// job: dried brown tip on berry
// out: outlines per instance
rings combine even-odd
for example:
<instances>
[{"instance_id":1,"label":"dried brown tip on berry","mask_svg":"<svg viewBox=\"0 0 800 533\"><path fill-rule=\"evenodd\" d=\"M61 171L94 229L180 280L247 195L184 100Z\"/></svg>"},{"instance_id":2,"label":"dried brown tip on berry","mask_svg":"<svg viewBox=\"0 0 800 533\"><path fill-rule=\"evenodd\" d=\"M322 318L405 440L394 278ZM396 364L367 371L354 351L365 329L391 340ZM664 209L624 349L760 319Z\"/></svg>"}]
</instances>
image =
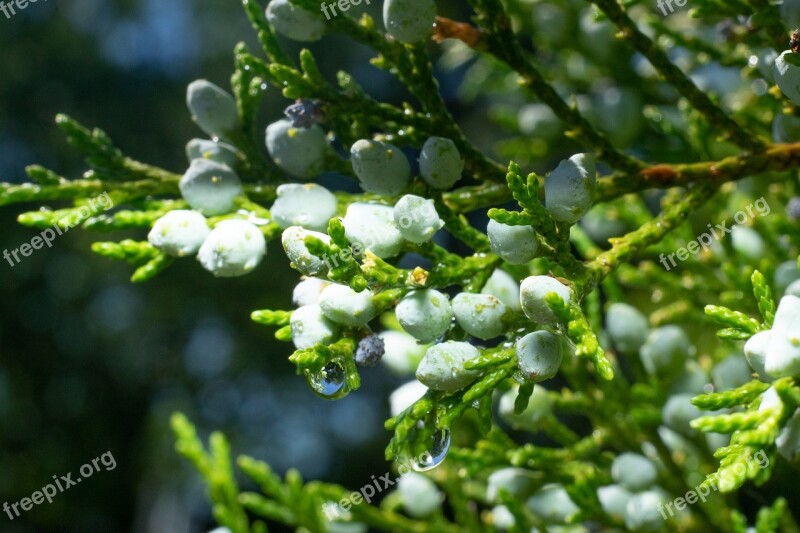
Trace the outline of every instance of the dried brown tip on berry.
<instances>
[{"instance_id":1,"label":"dried brown tip on berry","mask_svg":"<svg viewBox=\"0 0 800 533\"><path fill-rule=\"evenodd\" d=\"M796 29L791 33L790 44L790 48L793 53L800 53L800 30Z\"/></svg>"}]
</instances>

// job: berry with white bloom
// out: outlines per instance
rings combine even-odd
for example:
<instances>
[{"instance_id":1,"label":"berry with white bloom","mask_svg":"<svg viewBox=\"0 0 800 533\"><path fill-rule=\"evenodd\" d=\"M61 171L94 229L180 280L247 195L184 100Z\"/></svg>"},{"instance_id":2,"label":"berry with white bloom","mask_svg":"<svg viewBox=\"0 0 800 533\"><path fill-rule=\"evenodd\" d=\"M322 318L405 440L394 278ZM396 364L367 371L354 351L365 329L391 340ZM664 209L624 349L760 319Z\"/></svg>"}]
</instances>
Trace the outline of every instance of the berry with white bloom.
<instances>
[{"instance_id":1,"label":"berry with white bloom","mask_svg":"<svg viewBox=\"0 0 800 533\"><path fill-rule=\"evenodd\" d=\"M492 219L488 222L487 231L492 251L510 264L526 264L536 257L539 246L534 229L529 225L509 225L498 222Z\"/></svg>"},{"instance_id":2,"label":"berry with white bloom","mask_svg":"<svg viewBox=\"0 0 800 533\"><path fill-rule=\"evenodd\" d=\"M660 531L664 529L665 522L659 509L670 499L661 488L649 490L633 495L628 502L626 506L624 519L626 527L630 530L635 531Z\"/></svg>"},{"instance_id":3,"label":"berry with white bloom","mask_svg":"<svg viewBox=\"0 0 800 533\"><path fill-rule=\"evenodd\" d=\"M301 307L293 312L290 318L290 325L293 343L297 349L306 349L311 348L318 343L329 344L333 341L338 333L338 326L332 321L325 317L320 306L315 304Z\"/></svg>"},{"instance_id":4,"label":"berry with white bloom","mask_svg":"<svg viewBox=\"0 0 800 533\"><path fill-rule=\"evenodd\" d=\"M386 196L395 196L399 194L407 187L411 177L411 168L407 158L399 148L387 142L362 139L354 143L351 148L351 162L353 170L358 179L363 191Z\"/></svg>"},{"instance_id":5,"label":"berry with white bloom","mask_svg":"<svg viewBox=\"0 0 800 533\"><path fill-rule=\"evenodd\" d=\"M628 502L632 496L631 492L619 485L610 485L598 488L598 498L604 511L610 516L618 520L623 520Z\"/></svg>"},{"instance_id":6,"label":"berry with white bloom","mask_svg":"<svg viewBox=\"0 0 800 533\"><path fill-rule=\"evenodd\" d=\"M236 147L223 142L215 142L211 140L195 138L189 141L186 146L186 154L190 163L196 159L206 159L214 161L233 168L238 159Z\"/></svg>"},{"instance_id":7,"label":"berry with white bloom","mask_svg":"<svg viewBox=\"0 0 800 533\"><path fill-rule=\"evenodd\" d=\"M259 228L253 224L244 220L226 220L219 223L210 233L200 248L197 257L204 268L218 277L234 277L244 275L252 271L262 260L266 253L266 241L263 234Z\"/></svg>"},{"instance_id":8,"label":"berry with white bloom","mask_svg":"<svg viewBox=\"0 0 800 533\"><path fill-rule=\"evenodd\" d=\"M651 374L672 373L676 372L683 368L684 364L691 349L691 344L687 335L680 327L673 325L667 325L651 331L640 351L641 358L646 370Z\"/></svg>"},{"instance_id":9,"label":"berry with white bloom","mask_svg":"<svg viewBox=\"0 0 800 533\"><path fill-rule=\"evenodd\" d=\"M763 380L768 380L770 376L766 373L765 366L767 353L771 342L772 336L771 330L768 330L759 332L754 335L745 343L744 348L745 356L750 366L759 376Z\"/></svg>"},{"instance_id":10,"label":"berry with white bloom","mask_svg":"<svg viewBox=\"0 0 800 533\"><path fill-rule=\"evenodd\" d=\"M716 391L722 391L734 389L752 381L752 371L746 359L739 354L732 354L714 366L712 370L713 381Z\"/></svg>"},{"instance_id":11,"label":"berry with white bloom","mask_svg":"<svg viewBox=\"0 0 800 533\"><path fill-rule=\"evenodd\" d=\"M396 416L401 413L412 405L418 400L423 397L428 390L427 387L415 379L399 387L392 392L389 397L390 407L390 412L392 417Z\"/></svg>"},{"instance_id":12,"label":"berry with white bloom","mask_svg":"<svg viewBox=\"0 0 800 533\"><path fill-rule=\"evenodd\" d=\"M440 391L451 392L461 389L474 381L479 375L478 371L464 368L466 362L479 356L480 352L477 348L466 342L449 341L444 343L437 344L430 347L421 361L416 374L417 379L431 389Z\"/></svg>"},{"instance_id":13,"label":"berry with white bloom","mask_svg":"<svg viewBox=\"0 0 800 533\"><path fill-rule=\"evenodd\" d=\"M508 492L517 499L521 499L526 498L532 494L537 486L537 482L536 478L531 471L522 468L514 467L507 467L495 471L488 477L486 497L490 503L497 503L500 490L504 490Z\"/></svg>"},{"instance_id":14,"label":"berry with white bloom","mask_svg":"<svg viewBox=\"0 0 800 533\"><path fill-rule=\"evenodd\" d=\"M519 385L514 385L511 389L502 395L499 404L499 413L502 419L509 423L513 428L532 432L539 431L541 422L552 414L553 406L552 400L547 393L547 389L540 385L535 386L532 394L529 399L528 405L522 413L516 414L514 408L515 402L518 395Z\"/></svg>"},{"instance_id":15,"label":"berry with white bloom","mask_svg":"<svg viewBox=\"0 0 800 533\"><path fill-rule=\"evenodd\" d=\"M572 515L576 514L580 510L571 499L563 486L558 484L548 484L543 487L526 501L526 506L536 515L548 524L557 523L566 523Z\"/></svg>"},{"instance_id":16,"label":"berry with white bloom","mask_svg":"<svg viewBox=\"0 0 800 533\"><path fill-rule=\"evenodd\" d=\"M360 327L365 325L375 316L377 311L372 301L372 294L368 289L358 293L348 286L337 284L331 284L321 294L319 304L325 316L336 323L352 327Z\"/></svg>"},{"instance_id":17,"label":"berry with white bloom","mask_svg":"<svg viewBox=\"0 0 800 533\"><path fill-rule=\"evenodd\" d=\"M669 397L662 410L662 414L663 424L669 428L685 436L692 436L697 433L690 425L691 421L707 414L699 410L691 401L695 394L689 393L684 394L677 394Z\"/></svg>"},{"instance_id":18,"label":"berry with white bloom","mask_svg":"<svg viewBox=\"0 0 800 533\"><path fill-rule=\"evenodd\" d=\"M519 368L525 377L535 382L539 382L550 379L556 375L562 363L567 347L563 337L551 333L547 331L536 331L519 339L516 344L516 350Z\"/></svg>"},{"instance_id":19,"label":"berry with white bloom","mask_svg":"<svg viewBox=\"0 0 800 533\"><path fill-rule=\"evenodd\" d=\"M791 61L795 55L791 50L787 50L775 59L773 73L775 81L785 96L795 104L800 105L800 66L795 65Z\"/></svg>"},{"instance_id":20,"label":"berry with white bloom","mask_svg":"<svg viewBox=\"0 0 800 533\"><path fill-rule=\"evenodd\" d=\"M395 223L404 239L414 243L420 244L431 240L437 231L445 225L444 221L440 219L432 200L413 195L405 195L394 205L393 214Z\"/></svg>"},{"instance_id":21,"label":"berry with white bloom","mask_svg":"<svg viewBox=\"0 0 800 533\"><path fill-rule=\"evenodd\" d=\"M283 229L293 226L301 226L306 229L323 232L327 230L329 220L336 215L337 203L336 196L324 187L311 183L306 184L281 184L276 190L277 198L270 211L274 219Z\"/></svg>"},{"instance_id":22,"label":"berry with white bloom","mask_svg":"<svg viewBox=\"0 0 800 533\"><path fill-rule=\"evenodd\" d=\"M394 221L393 208L389 206L377 204L356 202L348 206L343 222L347 239L352 243L354 248L370 251L380 258L388 258L396 255L401 251L404 241Z\"/></svg>"},{"instance_id":23,"label":"berry with white bloom","mask_svg":"<svg viewBox=\"0 0 800 533\"><path fill-rule=\"evenodd\" d=\"M615 482L627 489L634 492L640 492L650 487L656 482L658 474L655 465L646 457L636 453L626 452L617 456L612 464L611 471L611 475Z\"/></svg>"},{"instance_id":24,"label":"berry with white bloom","mask_svg":"<svg viewBox=\"0 0 800 533\"><path fill-rule=\"evenodd\" d=\"M789 295L781 299L777 309L771 331L772 335L765 363L765 371L770 375L776 377L784 377L800 374L800 298Z\"/></svg>"},{"instance_id":25,"label":"berry with white bloom","mask_svg":"<svg viewBox=\"0 0 800 533\"><path fill-rule=\"evenodd\" d=\"M289 120L283 119L270 124L266 130L266 146L270 156L278 167L294 177L302 179L311 179L324 171L326 155L329 149L324 131L320 127L315 125L309 128L295 128Z\"/></svg>"},{"instance_id":26,"label":"berry with white bloom","mask_svg":"<svg viewBox=\"0 0 800 533\"><path fill-rule=\"evenodd\" d=\"M429 515L439 509L441 502L443 498L435 483L425 476L414 472L409 472L399 477L397 490L404 509L407 514L415 518L422 518Z\"/></svg>"},{"instance_id":27,"label":"berry with white bloom","mask_svg":"<svg viewBox=\"0 0 800 533\"><path fill-rule=\"evenodd\" d=\"M327 26L319 14L308 11L293 4L288 0L271 0L266 9L266 18L279 34L296 41L311 42L319 40L326 32Z\"/></svg>"},{"instance_id":28,"label":"berry with white bloom","mask_svg":"<svg viewBox=\"0 0 800 533\"><path fill-rule=\"evenodd\" d=\"M515 311L521 310L520 299L520 285L510 274L500 269L495 269L489 278L481 291L482 294L487 294L495 296L509 308Z\"/></svg>"},{"instance_id":29,"label":"berry with white bloom","mask_svg":"<svg viewBox=\"0 0 800 533\"><path fill-rule=\"evenodd\" d=\"M544 324L548 324L556 322L556 317L545 301L546 294L554 292L566 303L570 301L571 289L552 277L539 275L540 276L531 276L523 280L520 287L520 301L522 309L527 317L532 321Z\"/></svg>"},{"instance_id":30,"label":"berry with white bloom","mask_svg":"<svg viewBox=\"0 0 800 533\"><path fill-rule=\"evenodd\" d=\"M502 319L507 311L506 306L496 297L489 295L466 293L460 293L453 299L452 304L453 313L459 325L470 335L484 340L493 338L502 334L504 330Z\"/></svg>"},{"instance_id":31,"label":"berry with white bloom","mask_svg":"<svg viewBox=\"0 0 800 533\"><path fill-rule=\"evenodd\" d=\"M293 291L293 295L292 300L295 305L299 307L319 303L319 299L322 292L331 283L317 278L310 277L304 279L296 285Z\"/></svg>"},{"instance_id":32,"label":"berry with white bloom","mask_svg":"<svg viewBox=\"0 0 800 533\"><path fill-rule=\"evenodd\" d=\"M800 410L799 408L789 420L786 425L781 431L775 441L778 452L789 461L793 462L800 457Z\"/></svg>"},{"instance_id":33,"label":"berry with white bloom","mask_svg":"<svg viewBox=\"0 0 800 533\"><path fill-rule=\"evenodd\" d=\"M452 140L440 137L430 137L423 146L419 159L420 173L425 182L433 188L443 190L451 188L461 177L464 166L464 162L457 148Z\"/></svg>"},{"instance_id":34,"label":"berry with white bloom","mask_svg":"<svg viewBox=\"0 0 800 533\"><path fill-rule=\"evenodd\" d=\"M387 31L392 37L401 42L411 44L419 42L429 37L437 14L434 0L385 0L383 11L383 20Z\"/></svg>"},{"instance_id":35,"label":"berry with white bloom","mask_svg":"<svg viewBox=\"0 0 800 533\"><path fill-rule=\"evenodd\" d=\"M204 216L196 211L184 210L174 210L164 215L156 221L148 235L148 240L154 247L167 254L176 257L182 257L196 254L211 231Z\"/></svg>"},{"instance_id":36,"label":"berry with white bloom","mask_svg":"<svg viewBox=\"0 0 800 533\"><path fill-rule=\"evenodd\" d=\"M330 237L326 234L304 229L298 226L292 226L283 231L282 236L282 244L285 252L291 263L291 266L305 275L309 276L326 275L329 268L329 264L325 262L325 258L321 258L314 255L309 251L305 243L305 237L312 236L330 245Z\"/></svg>"},{"instance_id":37,"label":"berry with white bloom","mask_svg":"<svg viewBox=\"0 0 800 533\"><path fill-rule=\"evenodd\" d=\"M200 211L205 215L209 216L225 214L233 211L235 198L243 193L241 181L235 172L228 167L219 163L204 159L194 159L181 179L179 185L182 196L191 207Z\"/></svg>"},{"instance_id":38,"label":"berry with white bloom","mask_svg":"<svg viewBox=\"0 0 800 533\"><path fill-rule=\"evenodd\" d=\"M385 352L382 361L393 373L402 376L406 376L414 373L427 348L425 345L420 345L414 337L404 332L388 330L379 334L380 338L384 340L384 348Z\"/></svg>"},{"instance_id":39,"label":"berry with white bloom","mask_svg":"<svg viewBox=\"0 0 800 533\"><path fill-rule=\"evenodd\" d=\"M790 295L800 297L800 280L796 280L789 285L785 290L784 295Z\"/></svg>"},{"instance_id":40,"label":"berry with white bloom","mask_svg":"<svg viewBox=\"0 0 800 533\"><path fill-rule=\"evenodd\" d=\"M405 296L396 307L395 311L397 319L405 331L422 342L432 342L445 333L451 325L453 314L450 303L446 295L433 289L426 289L413 291Z\"/></svg>"},{"instance_id":41,"label":"berry with white bloom","mask_svg":"<svg viewBox=\"0 0 800 533\"><path fill-rule=\"evenodd\" d=\"M514 516L506 506L498 505L491 510L492 523L497 530L505 531L510 530L516 523Z\"/></svg>"},{"instance_id":42,"label":"berry with white bloom","mask_svg":"<svg viewBox=\"0 0 800 533\"><path fill-rule=\"evenodd\" d=\"M188 85L186 100L187 106L191 113L193 121L204 131L208 134L215 137L224 137L230 132L237 128L239 119L236 104L233 96L216 85L206 80L202 79L194 81Z\"/></svg>"},{"instance_id":43,"label":"berry with white bloom","mask_svg":"<svg viewBox=\"0 0 800 533\"><path fill-rule=\"evenodd\" d=\"M555 220L565 223L574 224L589 211L593 204L597 186L595 165L591 154L576 154L570 158L562 161L558 166L545 180L544 186L546 207Z\"/></svg>"},{"instance_id":44,"label":"berry with white bloom","mask_svg":"<svg viewBox=\"0 0 800 533\"><path fill-rule=\"evenodd\" d=\"M621 303L615 303L609 306L606 315L606 330L617 350L624 355L635 355L645 342L650 329L647 318L637 309L627 304Z\"/></svg>"}]
</instances>

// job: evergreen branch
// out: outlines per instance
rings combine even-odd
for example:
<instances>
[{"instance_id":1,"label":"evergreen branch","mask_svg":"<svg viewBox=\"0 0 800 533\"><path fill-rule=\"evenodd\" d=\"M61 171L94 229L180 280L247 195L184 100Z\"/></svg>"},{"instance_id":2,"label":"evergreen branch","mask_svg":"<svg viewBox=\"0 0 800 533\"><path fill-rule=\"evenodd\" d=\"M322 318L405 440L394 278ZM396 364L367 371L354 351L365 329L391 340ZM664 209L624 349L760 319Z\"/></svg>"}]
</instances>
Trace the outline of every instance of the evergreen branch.
<instances>
[{"instance_id":1,"label":"evergreen branch","mask_svg":"<svg viewBox=\"0 0 800 533\"><path fill-rule=\"evenodd\" d=\"M619 29L625 41L646 57L665 79L703 115L709 123L716 125L723 129L734 143L755 153L763 151L765 147L764 142L744 130L704 93L694 83L687 75L683 73L651 39L640 31L617 0L592 0Z\"/></svg>"}]
</instances>

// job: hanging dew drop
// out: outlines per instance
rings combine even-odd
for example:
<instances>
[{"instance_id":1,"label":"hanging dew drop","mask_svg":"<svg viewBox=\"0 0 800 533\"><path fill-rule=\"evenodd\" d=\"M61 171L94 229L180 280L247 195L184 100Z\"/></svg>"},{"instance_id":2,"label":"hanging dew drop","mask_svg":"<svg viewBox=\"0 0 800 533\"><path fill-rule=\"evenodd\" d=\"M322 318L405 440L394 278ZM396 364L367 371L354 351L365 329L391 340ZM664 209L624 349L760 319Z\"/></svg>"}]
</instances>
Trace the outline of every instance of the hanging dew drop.
<instances>
[{"instance_id":1,"label":"hanging dew drop","mask_svg":"<svg viewBox=\"0 0 800 533\"><path fill-rule=\"evenodd\" d=\"M320 372L314 373L306 372L306 378L309 385L316 394L323 398L333 400L342 398L349 393L349 389L346 384L346 373L344 367L338 362L330 362L324 366Z\"/></svg>"},{"instance_id":2,"label":"hanging dew drop","mask_svg":"<svg viewBox=\"0 0 800 533\"><path fill-rule=\"evenodd\" d=\"M428 451L415 458L411 461L411 465L414 470L420 472L428 471L440 465L444 460L449 450L450 444L450 429L442 429L437 431L432 435L431 445Z\"/></svg>"}]
</instances>

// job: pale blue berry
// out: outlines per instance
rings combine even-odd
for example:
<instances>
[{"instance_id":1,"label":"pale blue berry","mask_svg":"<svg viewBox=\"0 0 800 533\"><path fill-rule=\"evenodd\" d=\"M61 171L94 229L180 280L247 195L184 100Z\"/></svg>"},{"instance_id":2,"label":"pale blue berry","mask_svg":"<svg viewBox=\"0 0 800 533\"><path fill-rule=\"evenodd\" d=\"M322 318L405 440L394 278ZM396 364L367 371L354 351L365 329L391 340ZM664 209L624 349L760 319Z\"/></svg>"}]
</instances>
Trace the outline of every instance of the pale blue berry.
<instances>
[{"instance_id":1,"label":"pale blue berry","mask_svg":"<svg viewBox=\"0 0 800 533\"><path fill-rule=\"evenodd\" d=\"M420 244L431 240L437 231L445 225L444 221L440 219L432 200L409 194L402 197L395 205L393 211L393 216L395 223L404 239L414 243Z\"/></svg>"},{"instance_id":2,"label":"pale blue berry","mask_svg":"<svg viewBox=\"0 0 800 533\"><path fill-rule=\"evenodd\" d=\"M613 303L607 310L605 323L607 332L613 343L616 350L625 355L635 355L645 342L650 330L647 318L638 310L632 306L622 303Z\"/></svg>"},{"instance_id":3,"label":"pale blue berry","mask_svg":"<svg viewBox=\"0 0 800 533\"><path fill-rule=\"evenodd\" d=\"M453 313L458 323L469 335L481 339L490 339L501 335L505 329L502 319L507 310L506 306L496 297L489 295L466 293L460 293L453 299L452 304Z\"/></svg>"},{"instance_id":4,"label":"pale blue berry","mask_svg":"<svg viewBox=\"0 0 800 533\"><path fill-rule=\"evenodd\" d=\"M329 220L336 215L337 207L337 201L335 195L320 185L310 184L281 184L276 190L277 198L270 211L275 221L283 229L293 226L300 226L310 230L323 232L327 230Z\"/></svg>"},{"instance_id":5,"label":"pale blue berry","mask_svg":"<svg viewBox=\"0 0 800 533\"><path fill-rule=\"evenodd\" d=\"M380 258L387 258L392 257L400 253L404 242L401 234L394 221L393 208L389 206L378 204L356 202L348 206L343 222L347 239L353 244L354 252L359 249L361 254L366 249Z\"/></svg>"},{"instance_id":6,"label":"pale blue berry","mask_svg":"<svg viewBox=\"0 0 800 533\"><path fill-rule=\"evenodd\" d=\"M516 350L519 368L525 377L535 382L540 382L555 377L560 367L564 356L568 349L563 337L551 333L547 331L538 331L529 334L519 339L516 344Z\"/></svg>"},{"instance_id":7,"label":"pale blue berry","mask_svg":"<svg viewBox=\"0 0 800 533\"><path fill-rule=\"evenodd\" d=\"M266 241L262 232L256 225L244 220L226 220L219 223L210 233L200 248L197 257L204 268L219 277L234 277L244 275L252 271L262 260L266 253Z\"/></svg>"},{"instance_id":8,"label":"pale blue berry","mask_svg":"<svg viewBox=\"0 0 800 533\"><path fill-rule=\"evenodd\" d=\"M623 520L625 515L626 507L629 501L632 496L631 492L619 485L610 485L598 488L598 498L605 513L618 520Z\"/></svg>"},{"instance_id":9,"label":"pale blue berry","mask_svg":"<svg viewBox=\"0 0 800 533\"><path fill-rule=\"evenodd\" d=\"M350 151L352 168L363 190L371 193L388 196L395 196L399 194L408 186L411 176L411 169L407 158L399 148L387 142L362 139L353 144Z\"/></svg>"},{"instance_id":10,"label":"pale blue berry","mask_svg":"<svg viewBox=\"0 0 800 533\"><path fill-rule=\"evenodd\" d=\"M322 292L330 283L326 281L316 278L310 277L304 279L296 285L293 291L292 301L298 307L315 304L319 303L319 299Z\"/></svg>"},{"instance_id":11,"label":"pale blue berry","mask_svg":"<svg viewBox=\"0 0 800 533\"><path fill-rule=\"evenodd\" d=\"M390 413L393 417L398 415L410 407L427 393L428 388L416 379L404 384L396 389L389 395Z\"/></svg>"},{"instance_id":12,"label":"pale blue berry","mask_svg":"<svg viewBox=\"0 0 800 533\"><path fill-rule=\"evenodd\" d=\"M679 326L668 325L651 330L640 352L641 358L646 370L652 374L665 374L674 373L682 369L691 349L691 344L687 335Z\"/></svg>"},{"instance_id":13,"label":"pale blue berry","mask_svg":"<svg viewBox=\"0 0 800 533\"><path fill-rule=\"evenodd\" d=\"M398 321L405 331L421 342L432 342L441 336L449 329L453 317L452 308L446 295L433 289L414 290L405 296L396 307L395 311Z\"/></svg>"},{"instance_id":14,"label":"pale blue berry","mask_svg":"<svg viewBox=\"0 0 800 533\"><path fill-rule=\"evenodd\" d=\"M757 333L748 339L744 346L744 351L746 359L753 371L757 373L762 380L770 379L766 372L765 367L767 353L772 337L772 333L769 329Z\"/></svg>"},{"instance_id":15,"label":"pale blue berry","mask_svg":"<svg viewBox=\"0 0 800 533\"><path fill-rule=\"evenodd\" d=\"M219 163L204 159L197 159L192 161L189 168L180 180L179 186L182 196L191 207L198 210L207 216L219 215L231 212L235 206L234 201L236 197L241 195L243 191L241 181L235 172L228 167Z\"/></svg>"},{"instance_id":16,"label":"pale blue berry","mask_svg":"<svg viewBox=\"0 0 800 533\"><path fill-rule=\"evenodd\" d=\"M190 163L196 159L206 159L220 163L233 169L238 160L237 151L235 147L226 143L203 139L196 138L189 141L186 146L186 154Z\"/></svg>"},{"instance_id":17,"label":"pale blue berry","mask_svg":"<svg viewBox=\"0 0 800 533\"><path fill-rule=\"evenodd\" d=\"M800 410L799 408L789 420L776 438L775 443L779 453L790 462L795 462L800 456Z\"/></svg>"},{"instance_id":18,"label":"pale blue berry","mask_svg":"<svg viewBox=\"0 0 800 533\"><path fill-rule=\"evenodd\" d=\"M757 261L764 256L767 250L766 244L763 239L757 231L749 227L737 225L732 227L731 236L731 243L734 250L743 256L753 261Z\"/></svg>"},{"instance_id":19,"label":"pale blue berry","mask_svg":"<svg viewBox=\"0 0 800 533\"><path fill-rule=\"evenodd\" d=\"M443 497L435 484L426 476L413 472L407 472L398 479L398 485L397 490L405 512L410 516L416 518L423 518L433 513L440 507Z\"/></svg>"},{"instance_id":20,"label":"pale blue berry","mask_svg":"<svg viewBox=\"0 0 800 533\"><path fill-rule=\"evenodd\" d=\"M336 324L324 316L320 305L307 305L299 308L292 313L290 320L290 325L293 343L297 349L306 349L313 348L317 343L330 344L335 338L338 332L338 328Z\"/></svg>"},{"instance_id":21,"label":"pale blue berry","mask_svg":"<svg viewBox=\"0 0 800 533\"><path fill-rule=\"evenodd\" d=\"M626 452L617 456L612 464L611 471L611 475L614 481L626 489L635 492L639 492L652 486L657 480L658 474L654 463L642 455L630 452Z\"/></svg>"},{"instance_id":22,"label":"pale blue berry","mask_svg":"<svg viewBox=\"0 0 800 533\"><path fill-rule=\"evenodd\" d=\"M695 435L696 431L690 425L691 421L707 414L701 411L692 404L691 400L695 395L690 393L688 394L679 394L671 396L665 404L662 410L662 417L664 425L682 435L687 436Z\"/></svg>"},{"instance_id":23,"label":"pale blue berry","mask_svg":"<svg viewBox=\"0 0 800 533\"><path fill-rule=\"evenodd\" d=\"M536 476L530 471L522 468L514 467L507 467L495 471L488 476L486 498L491 503L497 503L500 491L503 490L507 492L516 499L523 499L529 497L535 490L538 484Z\"/></svg>"},{"instance_id":24,"label":"pale blue berry","mask_svg":"<svg viewBox=\"0 0 800 533\"><path fill-rule=\"evenodd\" d=\"M495 269L489 278L481 291L482 294L488 294L496 297L510 309L517 311L521 311L520 296L520 285L510 274L500 269Z\"/></svg>"},{"instance_id":25,"label":"pale blue berry","mask_svg":"<svg viewBox=\"0 0 800 533\"><path fill-rule=\"evenodd\" d=\"M774 275L774 283L776 294L783 295L789 285L800 279L800 269L798 269L797 261L786 261L777 266Z\"/></svg>"},{"instance_id":26,"label":"pale blue berry","mask_svg":"<svg viewBox=\"0 0 800 533\"><path fill-rule=\"evenodd\" d=\"M196 211L182 210L174 210L164 215L156 221L148 235L148 241L157 249L169 255L176 257L182 257L196 254L211 231L204 216Z\"/></svg>"},{"instance_id":27,"label":"pale blue berry","mask_svg":"<svg viewBox=\"0 0 800 533\"><path fill-rule=\"evenodd\" d=\"M740 354L733 354L724 359L713 368L712 374L715 390L722 391L734 389L752 381L752 371L748 363L747 359Z\"/></svg>"},{"instance_id":28,"label":"pale blue berry","mask_svg":"<svg viewBox=\"0 0 800 533\"><path fill-rule=\"evenodd\" d=\"M777 308L771 332L771 339L767 353L765 364L766 373L774 377L785 377L800 374L800 298L789 295L781 299Z\"/></svg>"},{"instance_id":29,"label":"pale blue berry","mask_svg":"<svg viewBox=\"0 0 800 533\"><path fill-rule=\"evenodd\" d=\"M516 523L514 516L506 506L498 505L491 510L492 524L496 529L503 531L507 531L514 527Z\"/></svg>"},{"instance_id":30,"label":"pale blue berry","mask_svg":"<svg viewBox=\"0 0 800 533\"><path fill-rule=\"evenodd\" d=\"M597 186L595 165L591 154L576 154L570 158L562 161L558 166L545 180L544 186L546 207L555 220L573 225L589 211L593 204Z\"/></svg>"},{"instance_id":31,"label":"pale blue berry","mask_svg":"<svg viewBox=\"0 0 800 533\"><path fill-rule=\"evenodd\" d=\"M416 374L417 379L426 386L434 390L449 392L453 392L463 388L471 383L480 375L479 371L464 368L466 362L479 356L480 352L477 348L466 342L447 341L447 342L431 346L427 351L418 368Z\"/></svg>"},{"instance_id":32,"label":"pale blue berry","mask_svg":"<svg viewBox=\"0 0 800 533\"><path fill-rule=\"evenodd\" d=\"M515 226L503 224L491 219L488 224L487 231L492 251L509 264L526 264L536 257L539 245L534 229L529 225L519 225Z\"/></svg>"},{"instance_id":33,"label":"pale blue berry","mask_svg":"<svg viewBox=\"0 0 800 533\"><path fill-rule=\"evenodd\" d=\"M663 530L665 526L665 521L659 509L670 499L662 489L654 489L635 494L631 497L626 506L624 521L627 528L633 531L639 531L654 532Z\"/></svg>"},{"instance_id":34,"label":"pale blue berry","mask_svg":"<svg viewBox=\"0 0 800 533\"><path fill-rule=\"evenodd\" d=\"M515 384L511 389L502 395L499 404L499 416L514 428L531 432L535 432L541 429L540 425L545 419L552 415L553 407L553 401L548 395L546 389L540 385L536 385L530 398L526 409L520 414L515 413L514 405L518 395L519 386Z\"/></svg>"},{"instance_id":35,"label":"pale blue berry","mask_svg":"<svg viewBox=\"0 0 800 533\"><path fill-rule=\"evenodd\" d=\"M544 486L535 494L526 501L526 506L537 516L548 524L559 523L566 523L572 516L580 511L580 510L571 499L563 486L558 484L549 484Z\"/></svg>"},{"instance_id":36,"label":"pale blue berry","mask_svg":"<svg viewBox=\"0 0 800 533\"><path fill-rule=\"evenodd\" d=\"M330 267L330 259L318 257L312 254L308 249L305 243L305 237L312 236L330 245L330 238L327 234L306 230L298 226L293 226L286 229L282 234L282 243L284 250L291 262L291 266L307 276L324 276Z\"/></svg>"},{"instance_id":37,"label":"pale blue berry","mask_svg":"<svg viewBox=\"0 0 800 533\"><path fill-rule=\"evenodd\" d=\"M292 176L302 179L310 179L315 177L325 170L325 161L329 148L324 132L320 127L315 125L310 128L295 128L289 120L282 119L270 124L266 130L266 147L271 157L277 166Z\"/></svg>"},{"instance_id":38,"label":"pale blue berry","mask_svg":"<svg viewBox=\"0 0 800 533\"><path fill-rule=\"evenodd\" d=\"M795 104L800 106L800 67L793 64L787 61L787 57L793 55L792 50L786 50L777 57L774 64L773 73L775 81L785 96Z\"/></svg>"},{"instance_id":39,"label":"pale blue berry","mask_svg":"<svg viewBox=\"0 0 800 533\"><path fill-rule=\"evenodd\" d=\"M339 324L352 327L361 327L367 324L376 315L377 311L372 301L372 294L368 289L358 293L347 285L331 284L321 292L319 303L324 315L331 320Z\"/></svg>"},{"instance_id":40,"label":"pale blue berry","mask_svg":"<svg viewBox=\"0 0 800 533\"><path fill-rule=\"evenodd\" d=\"M464 162L457 148L452 140L440 137L430 137L425 143L422 148L419 160L420 172L424 181L433 188L443 190L451 188L461 177L464 166Z\"/></svg>"},{"instance_id":41,"label":"pale blue berry","mask_svg":"<svg viewBox=\"0 0 800 533\"><path fill-rule=\"evenodd\" d=\"M388 330L379 334L380 338L384 340L385 351L382 361L393 373L402 376L410 375L414 373L428 346L418 344L416 339L412 336L404 332Z\"/></svg>"},{"instance_id":42,"label":"pale blue berry","mask_svg":"<svg viewBox=\"0 0 800 533\"><path fill-rule=\"evenodd\" d=\"M211 82L201 79L188 84L186 101L193 120L203 131L214 137L224 137L237 128L238 124L238 112L234 98L230 94Z\"/></svg>"},{"instance_id":43,"label":"pale blue berry","mask_svg":"<svg viewBox=\"0 0 800 533\"><path fill-rule=\"evenodd\" d=\"M800 297L800 280L796 280L789 285L785 290L784 295L790 295Z\"/></svg>"},{"instance_id":44,"label":"pale blue berry","mask_svg":"<svg viewBox=\"0 0 800 533\"><path fill-rule=\"evenodd\" d=\"M520 301L522 309L527 317L532 321L543 324L549 324L553 323L557 320L555 315L547 304L545 298L547 294L553 292L557 294L565 303L569 302L571 294L571 289L552 277L539 275L540 276L531 276L523 280L520 287Z\"/></svg>"},{"instance_id":45,"label":"pale blue berry","mask_svg":"<svg viewBox=\"0 0 800 533\"><path fill-rule=\"evenodd\" d=\"M540 103L533 103L522 106L519 110L517 116L520 131L525 135L533 136L537 138L552 139L560 135L564 129L564 124L552 110L548 105Z\"/></svg>"},{"instance_id":46,"label":"pale blue berry","mask_svg":"<svg viewBox=\"0 0 800 533\"><path fill-rule=\"evenodd\" d=\"M318 13L312 13L293 4L288 0L271 0L266 9L266 16L269 22L279 34L296 41L311 42L319 40L326 32L327 26Z\"/></svg>"},{"instance_id":47,"label":"pale blue berry","mask_svg":"<svg viewBox=\"0 0 800 533\"><path fill-rule=\"evenodd\" d=\"M430 36L437 12L434 0L385 0L383 10L384 24L388 33L397 40L401 42L411 44L419 42Z\"/></svg>"},{"instance_id":48,"label":"pale blue berry","mask_svg":"<svg viewBox=\"0 0 800 533\"><path fill-rule=\"evenodd\" d=\"M777 143L783 143L796 142L800 141L800 119L794 116L779 111L775 116L772 125L772 131L773 141Z\"/></svg>"}]
</instances>

